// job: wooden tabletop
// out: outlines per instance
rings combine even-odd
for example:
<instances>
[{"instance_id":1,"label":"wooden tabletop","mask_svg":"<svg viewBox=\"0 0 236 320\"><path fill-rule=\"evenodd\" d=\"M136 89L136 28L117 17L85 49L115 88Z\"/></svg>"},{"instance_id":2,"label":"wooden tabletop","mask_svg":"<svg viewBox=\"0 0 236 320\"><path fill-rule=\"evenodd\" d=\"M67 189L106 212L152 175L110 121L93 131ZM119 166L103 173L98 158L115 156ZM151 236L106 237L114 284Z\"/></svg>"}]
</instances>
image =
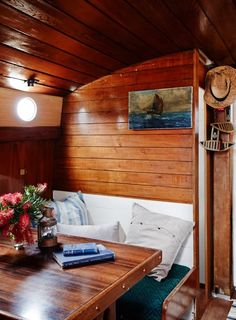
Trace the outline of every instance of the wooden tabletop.
<instances>
[{"instance_id":1,"label":"wooden tabletop","mask_svg":"<svg viewBox=\"0 0 236 320\"><path fill-rule=\"evenodd\" d=\"M24 250L16 251L11 244L1 241L0 244L0 319L58 320L70 320L74 319L85 320L90 320L95 318L111 305L124 293L161 261L161 251L123 244L103 241L97 241L115 252L116 257L115 261L98 263L96 264L62 270L58 264L53 260L50 252L40 252L36 245L30 246L26 246ZM65 236L59 235L59 243L68 243L91 242L91 239Z\"/></svg>"}]
</instances>

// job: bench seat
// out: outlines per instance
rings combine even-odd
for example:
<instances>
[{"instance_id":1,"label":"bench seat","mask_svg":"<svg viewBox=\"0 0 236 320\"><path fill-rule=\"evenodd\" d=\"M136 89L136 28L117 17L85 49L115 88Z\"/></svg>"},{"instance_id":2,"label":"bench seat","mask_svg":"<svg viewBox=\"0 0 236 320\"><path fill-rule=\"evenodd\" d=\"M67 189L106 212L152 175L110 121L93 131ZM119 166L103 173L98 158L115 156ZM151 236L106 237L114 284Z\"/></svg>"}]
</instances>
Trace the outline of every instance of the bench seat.
<instances>
[{"instance_id":1,"label":"bench seat","mask_svg":"<svg viewBox=\"0 0 236 320\"><path fill-rule=\"evenodd\" d=\"M190 270L188 267L176 264L174 264L169 272L168 276L163 280L159 282L150 277L146 276L141 280L118 300L116 305L117 311L117 320L162 320L162 306L165 299L169 294L178 284L185 276Z\"/></svg>"}]
</instances>

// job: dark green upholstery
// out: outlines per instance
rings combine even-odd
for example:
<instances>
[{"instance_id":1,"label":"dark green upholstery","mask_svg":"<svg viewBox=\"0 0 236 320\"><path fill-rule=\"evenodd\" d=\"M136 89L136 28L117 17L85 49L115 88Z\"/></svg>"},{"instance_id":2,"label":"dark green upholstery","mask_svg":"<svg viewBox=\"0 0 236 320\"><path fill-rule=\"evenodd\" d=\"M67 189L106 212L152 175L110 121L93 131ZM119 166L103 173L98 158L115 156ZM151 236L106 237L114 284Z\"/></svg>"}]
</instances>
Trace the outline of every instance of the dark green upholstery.
<instances>
[{"instance_id":1,"label":"dark green upholstery","mask_svg":"<svg viewBox=\"0 0 236 320\"><path fill-rule=\"evenodd\" d=\"M165 299L168 295L188 272L190 270L188 267L174 264L169 272L168 276L163 281L159 282L150 277L146 276L141 280L117 301L117 320L161 320L162 306Z\"/></svg>"}]
</instances>

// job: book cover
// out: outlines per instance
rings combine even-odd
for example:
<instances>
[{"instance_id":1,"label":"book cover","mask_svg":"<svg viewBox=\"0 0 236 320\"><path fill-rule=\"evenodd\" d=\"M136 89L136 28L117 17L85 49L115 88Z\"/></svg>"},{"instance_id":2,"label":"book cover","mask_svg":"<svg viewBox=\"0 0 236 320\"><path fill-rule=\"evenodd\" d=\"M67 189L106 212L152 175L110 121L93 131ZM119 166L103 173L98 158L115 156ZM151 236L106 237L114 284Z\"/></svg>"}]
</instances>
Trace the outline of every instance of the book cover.
<instances>
[{"instance_id":1,"label":"book cover","mask_svg":"<svg viewBox=\"0 0 236 320\"><path fill-rule=\"evenodd\" d=\"M72 256L64 256L63 251L57 252L53 252L53 257L56 262L63 268L68 268L70 267L83 265L112 260L116 259L115 258L115 256L114 252L108 249L104 246L100 244L96 245L98 246L99 253L82 255Z\"/></svg>"},{"instance_id":2,"label":"book cover","mask_svg":"<svg viewBox=\"0 0 236 320\"><path fill-rule=\"evenodd\" d=\"M78 244L64 244L63 247L63 252L64 256L85 255L83 254L95 254L99 252L98 247L96 243L80 243Z\"/></svg>"}]
</instances>

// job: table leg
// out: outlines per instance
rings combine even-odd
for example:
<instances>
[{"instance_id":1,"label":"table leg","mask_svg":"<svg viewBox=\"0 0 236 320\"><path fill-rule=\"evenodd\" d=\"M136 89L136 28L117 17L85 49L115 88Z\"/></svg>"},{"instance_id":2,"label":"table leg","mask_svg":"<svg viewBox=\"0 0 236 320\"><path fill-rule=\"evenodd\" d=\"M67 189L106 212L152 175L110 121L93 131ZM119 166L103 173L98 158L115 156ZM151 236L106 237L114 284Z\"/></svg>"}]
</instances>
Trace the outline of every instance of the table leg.
<instances>
[{"instance_id":1,"label":"table leg","mask_svg":"<svg viewBox=\"0 0 236 320\"><path fill-rule=\"evenodd\" d=\"M93 320L104 320L104 313L102 313Z\"/></svg>"},{"instance_id":2,"label":"table leg","mask_svg":"<svg viewBox=\"0 0 236 320\"><path fill-rule=\"evenodd\" d=\"M116 303L114 302L113 304L109 306L109 308L105 310L104 316L104 320L116 320Z\"/></svg>"}]
</instances>

